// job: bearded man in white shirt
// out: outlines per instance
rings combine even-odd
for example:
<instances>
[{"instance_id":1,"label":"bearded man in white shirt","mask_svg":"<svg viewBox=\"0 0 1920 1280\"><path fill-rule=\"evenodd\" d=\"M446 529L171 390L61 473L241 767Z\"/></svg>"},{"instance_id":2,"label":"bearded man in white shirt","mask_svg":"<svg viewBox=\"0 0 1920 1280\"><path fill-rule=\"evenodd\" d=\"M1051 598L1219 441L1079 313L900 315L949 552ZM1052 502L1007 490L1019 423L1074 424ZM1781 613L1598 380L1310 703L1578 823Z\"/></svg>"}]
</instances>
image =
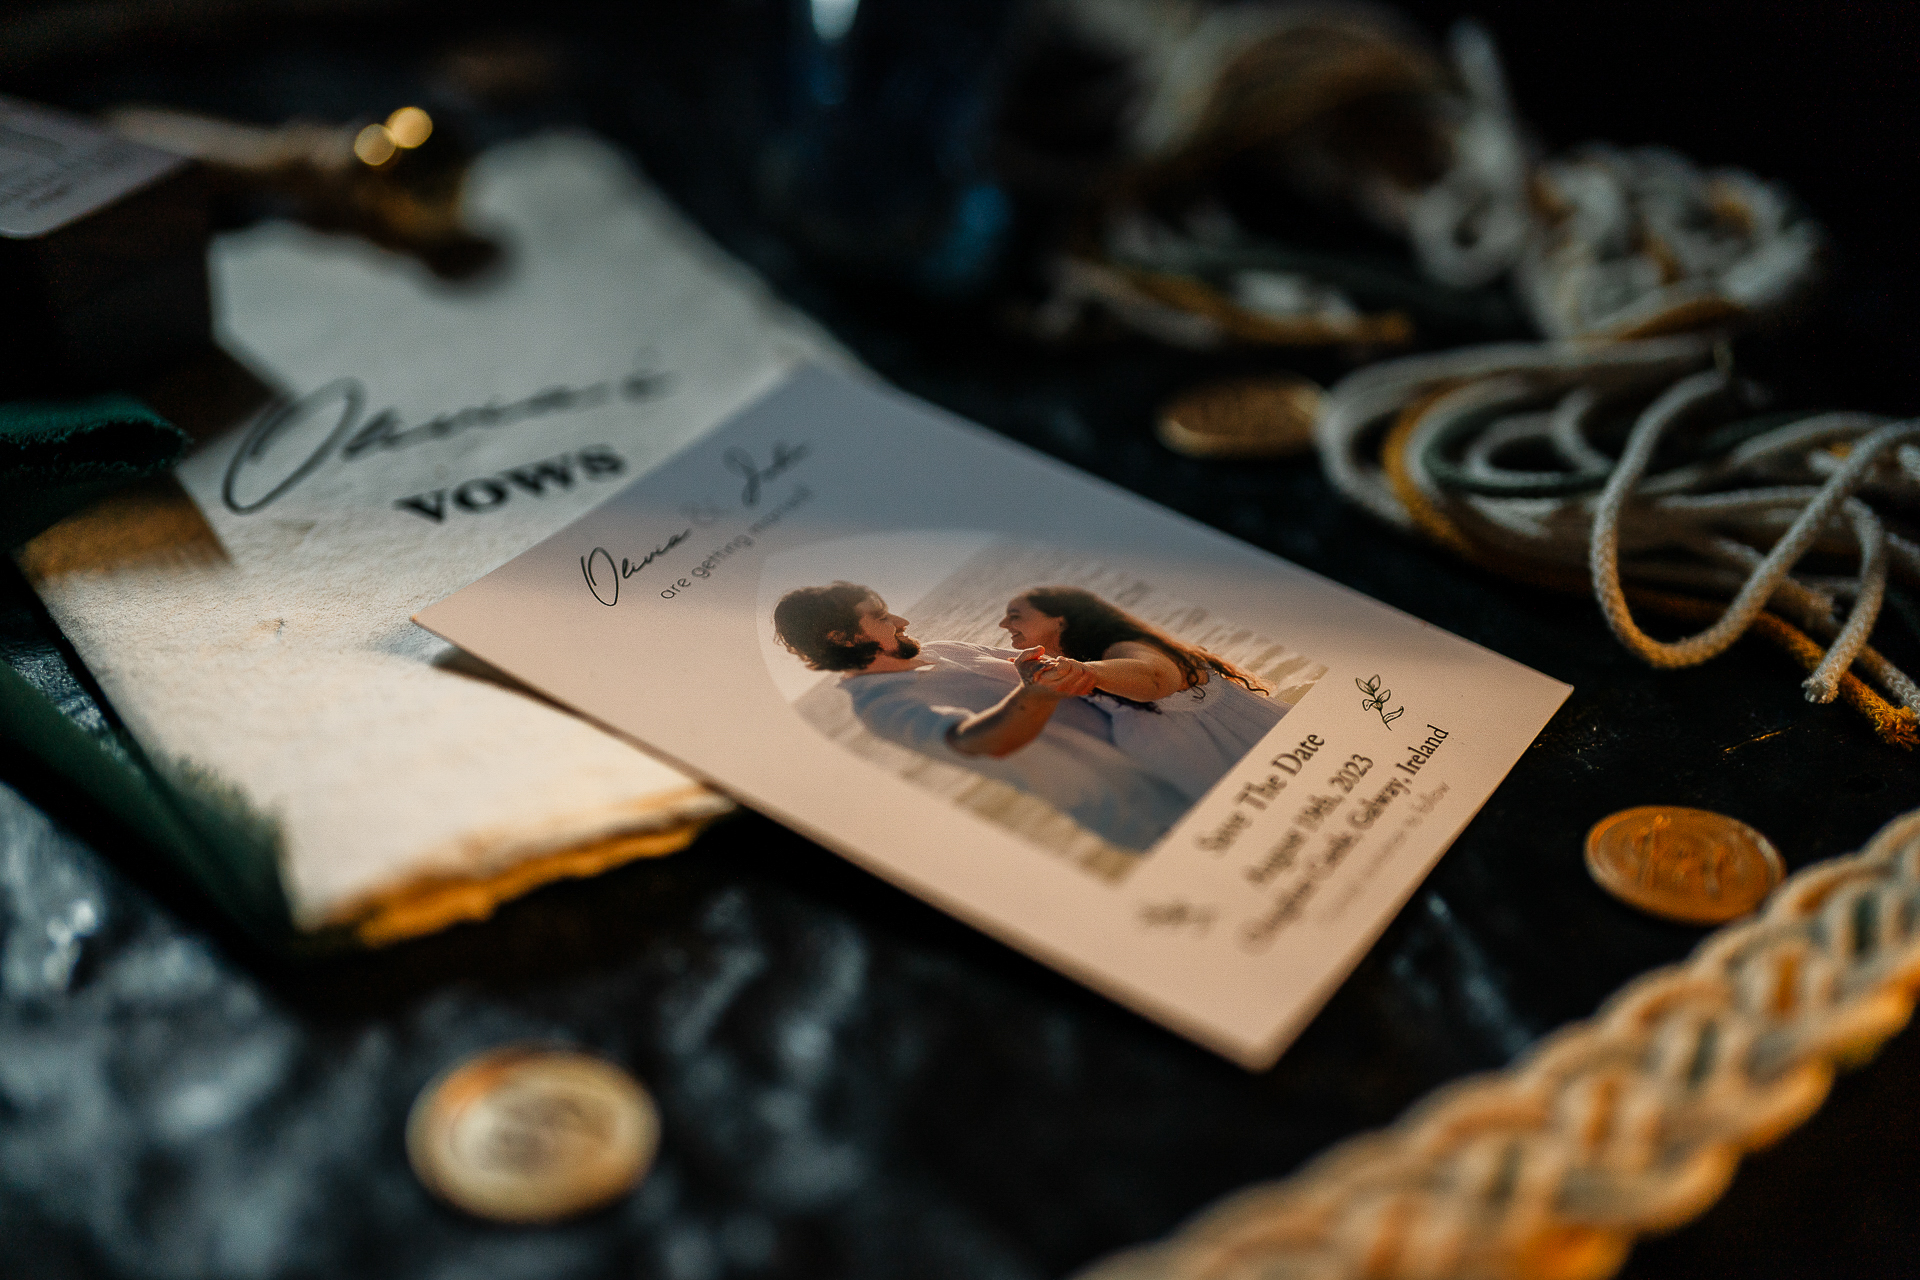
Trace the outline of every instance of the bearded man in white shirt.
<instances>
[{"instance_id":1,"label":"bearded man in white shirt","mask_svg":"<svg viewBox=\"0 0 1920 1280\"><path fill-rule=\"evenodd\" d=\"M789 591L774 609L775 631L782 643L812 670L839 672L858 719L875 735L929 756L1001 780L1044 801L1118 848L1142 853L1159 840L1188 807L1188 800L1167 783L1142 770L1112 745L1109 716L1081 695L1092 691L1091 679L1054 671L1036 653L951 641L918 642L907 634L909 621L892 612L875 592L857 584L839 582Z\"/></svg>"}]
</instances>

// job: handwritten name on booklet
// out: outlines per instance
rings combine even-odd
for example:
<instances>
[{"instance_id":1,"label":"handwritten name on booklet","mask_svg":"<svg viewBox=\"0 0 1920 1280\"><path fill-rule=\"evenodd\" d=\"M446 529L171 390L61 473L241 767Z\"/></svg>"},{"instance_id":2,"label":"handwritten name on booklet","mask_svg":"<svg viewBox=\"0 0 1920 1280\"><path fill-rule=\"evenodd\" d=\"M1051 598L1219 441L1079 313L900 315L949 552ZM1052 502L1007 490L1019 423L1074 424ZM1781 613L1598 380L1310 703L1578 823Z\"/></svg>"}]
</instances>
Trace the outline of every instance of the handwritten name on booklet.
<instances>
[{"instance_id":1,"label":"handwritten name on booklet","mask_svg":"<svg viewBox=\"0 0 1920 1280\"><path fill-rule=\"evenodd\" d=\"M639 572L690 538L693 531L689 528L673 535L636 562L621 556L616 568L612 554L602 547L595 547L588 555L581 557L581 569L590 591L600 603L610 607L618 603L621 582Z\"/></svg>"},{"instance_id":2,"label":"handwritten name on booklet","mask_svg":"<svg viewBox=\"0 0 1920 1280\"><path fill-rule=\"evenodd\" d=\"M639 364L624 377L578 386L554 385L513 400L494 399L435 414L409 427L397 409L389 405L366 417L367 391L357 378L341 377L304 396L271 404L247 431L225 469L221 489L222 503L236 515L253 514L275 503L335 459L351 463L366 456L439 442L472 430L494 430L606 405L617 396L630 402L650 400L668 393L672 377ZM510 490L494 477L472 479L455 489L454 502L469 511L486 510L504 503ZM334 424L317 444L303 452L275 449L311 421L325 422L333 414ZM444 513L446 490L438 493L439 516L432 512L433 500L427 493L397 500L396 504L438 521ZM551 472L543 478L530 462L529 479L519 482L541 497L545 480L559 481ZM619 472L625 463L597 471L583 455L580 466L596 479Z\"/></svg>"}]
</instances>

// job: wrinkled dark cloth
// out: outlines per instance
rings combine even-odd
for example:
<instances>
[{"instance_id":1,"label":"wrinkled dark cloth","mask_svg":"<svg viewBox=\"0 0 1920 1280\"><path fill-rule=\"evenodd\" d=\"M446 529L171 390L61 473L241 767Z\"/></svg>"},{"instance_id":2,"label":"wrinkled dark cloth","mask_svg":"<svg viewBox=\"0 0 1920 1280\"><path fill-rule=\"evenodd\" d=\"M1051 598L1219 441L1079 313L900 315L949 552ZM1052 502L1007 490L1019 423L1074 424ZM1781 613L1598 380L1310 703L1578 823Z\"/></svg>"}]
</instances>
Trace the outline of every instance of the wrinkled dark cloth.
<instances>
[{"instance_id":1,"label":"wrinkled dark cloth","mask_svg":"<svg viewBox=\"0 0 1920 1280\"><path fill-rule=\"evenodd\" d=\"M105 395L76 402L0 402L0 550L18 546L71 512L133 482L166 473L180 458L188 445L187 435L140 401L124 395Z\"/></svg>"},{"instance_id":2,"label":"wrinkled dark cloth","mask_svg":"<svg viewBox=\"0 0 1920 1280\"><path fill-rule=\"evenodd\" d=\"M0 795L0 1275L235 1280L260 1276L786 1278L1038 1280L1162 1234L1224 1193L1290 1171L1347 1134L1386 1123L1435 1086L1509 1060L1652 965L1680 959L1705 933L1636 914L1591 883L1579 854L1586 825L1629 803L1686 803L1737 814L1769 834L1795 868L1855 847L1920 792L1920 762L1882 746L1848 708L1807 706L1784 659L1756 641L1694 672L1652 672L1619 650L1585 601L1548 597L1489 579L1341 509L1309 464L1261 468L1224 508L1240 532L1575 684L1571 700L1277 1068L1251 1076L753 814L721 824L684 853L543 891L478 924L380 952L286 967L240 937L204 894L62 780L0 758L0 774L46 809ZM645 1187L607 1212L551 1231L491 1227L436 1205L407 1171L402 1134L411 1100L433 1075L476 1051L522 1038L573 1043L622 1063L656 1093L665 1121L662 1161ZM1643 1278L1725 1273L1798 1278L1840 1249L1862 1275L1892 1280L1920 1246L1920 1113L1906 1084L1920 1056L1909 1034L1782 1149L1755 1160L1708 1221L1635 1256ZM10 663L78 722L111 723L12 574L0 598ZM1219 467L1181 463L1151 489L1168 497Z\"/></svg>"}]
</instances>

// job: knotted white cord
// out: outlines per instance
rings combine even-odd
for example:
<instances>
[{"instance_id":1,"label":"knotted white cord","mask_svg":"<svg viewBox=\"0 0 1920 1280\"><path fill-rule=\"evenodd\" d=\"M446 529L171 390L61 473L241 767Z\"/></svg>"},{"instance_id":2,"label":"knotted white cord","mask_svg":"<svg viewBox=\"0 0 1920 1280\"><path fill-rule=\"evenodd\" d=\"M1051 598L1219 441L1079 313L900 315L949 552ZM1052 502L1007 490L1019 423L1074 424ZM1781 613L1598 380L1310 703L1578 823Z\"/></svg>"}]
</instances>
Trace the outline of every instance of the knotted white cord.
<instances>
[{"instance_id":1,"label":"knotted white cord","mask_svg":"<svg viewBox=\"0 0 1920 1280\"><path fill-rule=\"evenodd\" d=\"M1540 344L1510 343L1411 357L1367 366L1344 379L1325 400L1314 432L1324 471L1341 494L1385 522L1411 531L1414 521L1386 482L1376 460L1363 456L1362 445L1380 422L1432 387L1509 372L1538 375L1546 385L1572 385L1587 380L1611 384L1680 373L1712 357L1714 336L1689 334L1629 343L1592 344L1573 342Z\"/></svg>"},{"instance_id":2,"label":"knotted white cord","mask_svg":"<svg viewBox=\"0 0 1920 1280\"><path fill-rule=\"evenodd\" d=\"M1753 390L1722 371L1695 372L1712 349L1699 337L1581 348L1567 343L1483 348L1375 365L1334 388L1316 430L1324 468L1341 493L1403 528L1440 518L1480 545L1536 563L1587 569L1608 627L1641 659L1662 669L1695 665L1723 653L1771 606L1826 646L1803 686L1811 701L1831 702L1851 667L1906 707L1920 712L1920 686L1867 644L1882 607L1889 571L1920 583L1920 546L1887 528L1861 494L1911 502L1920 491L1920 424L1849 412L1818 413L1768 428L1714 456L1648 475L1664 440L1684 419ZM1625 580L1684 587L1732 598L1719 618L1695 634L1673 642L1656 641L1637 625L1627 601ZM1591 444L1586 429L1606 403L1624 393L1642 396L1671 382L1637 417L1617 463ZM1377 458L1383 423L1425 399L1418 424L1399 450L1407 479L1437 515L1408 509ZM1566 472L1508 471L1498 463L1503 450L1537 441L1568 466ZM1837 580L1793 576L1797 564L1813 550L1857 557L1857 571ZM1597 496L1578 490L1602 475Z\"/></svg>"},{"instance_id":3,"label":"knotted white cord","mask_svg":"<svg viewBox=\"0 0 1920 1280\"><path fill-rule=\"evenodd\" d=\"M1839 680L1867 640L1885 595L1886 541L1878 518L1863 504L1848 501L1879 456L1891 446L1920 435L1920 424L1898 423L1883 427L1855 445L1844 463L1813 496L1783 536L1758 563L1719 620L1696 635L1672 643L1654 640L1635 624L1621 584L1618 557L1619 526L1623 509L1665 432L1693 408L1728 389L1728 376L1715 371L1693 375L1672 387L1644 412L1602 493L1594 513L1589 563L1597 598L1612 630L1630 650L1655 667L1670 668L1696 665L1721 654L1744 633L1834 517L1844 510L1853 525L1861 556L1860 587L1847 620L1818 667L1803 685L1811 701L1830 702L1837 695ZM1714 495L1726 502L1750 500L1755 494Z\"/></svg>"},{"instance_id":4,"label":"knotted white cord","mask_svg":"<svg viewBox=\"0 0 1920 1280\"><path fill-rule=\"evenodd\" d=\"M1833 644L1841 632L1833 620L1833 595L1856 595L1861 584L1849 579L1836 580L1825 592L1789 577L1783 579L1769 604L1817 638ZM1902 705L1920 712L1920 686L1869 645L1862 643L1851 661ZM1751 573L1763 559L1761 554L1743 543L1727 538L1705 537L1692 544L1705 557L1718 559L1737 567L1743 575Z\"/></svg>"}]
</instances>

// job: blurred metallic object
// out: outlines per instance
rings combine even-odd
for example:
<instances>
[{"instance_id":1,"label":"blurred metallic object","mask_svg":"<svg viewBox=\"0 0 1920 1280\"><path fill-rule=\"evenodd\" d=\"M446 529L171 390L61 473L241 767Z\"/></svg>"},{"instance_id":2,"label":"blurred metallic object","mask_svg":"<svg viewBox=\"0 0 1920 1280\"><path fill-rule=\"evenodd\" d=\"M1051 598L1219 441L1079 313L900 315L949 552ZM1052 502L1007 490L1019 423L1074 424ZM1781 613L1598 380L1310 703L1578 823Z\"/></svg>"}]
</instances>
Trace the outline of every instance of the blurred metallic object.
<instances>
[{"instance_id":1,"label":"blurred metallic object","mask_svg":"<svg viewBox=\"0 0 1920 1280\"><path fill-rule=\"evenodd\" d=\"M365 126L354 137L352 148L354 156L370 167L377 168L393 158L399 149L390 131L385 125L376 123Z\"/></svg>"},{"instance_id":2,"label":"blurred metallic object","mask_svg":"<svg viewBox=\"0 0 1920 1280\"><path fill-rule=\"evenodd\" d=\"M1786 867L1779 853L1761 833L1741 821L1710 811L1674 806L1642 806L1619 811L1593 825L1585 840L1586 867L1597 884L1619 900L1654 915L1690 924L1720 924L1751 913L1786 877Z\"/></svg>"},{"instance_id":3,"label":"blurred metallic object","mask_svg":"<svg viewBox=\"0 0 1920 1280\"><path fill-rule=\"evenodd\" d=\"M384 126L396 147L405 150L417 149L431 137L434 128L432 119L424 109L413 106L404 106L394 111L388 118Z\"/></svg>"},{"instance_id":4,"label":"blurred metallic object","mask_svg":"<svg viewBox=\"0 0 1920 1280\"><path fill-rule=\"evenodd\" d=\"M1314 448L1314 426L1323 394L1321 387L1306 379L1289 374L1266 377L1237 379L1208 384L1181 394L1161 409L1155 434L1171 450L1192 457L1214 459L1256 459L1281 457L1308 452Z\"/></svg>"},{"instance_id":5,"label":"blurred metallic object","mask_svg":"<svg viewBox=\"0 0 1920 1280\"><path fill-rule=\"evenodd\" d=\"M600 1208L631 1190L650 1168L660 1140L659 1114L649 1094L629 1074L610 1063L581 1053L534 1046L508 1046L471 1058L427 1085L408 1118L407 1153L418 1178L438 1197L479 1217L527 1225L552 1222Z\"/></svg>"},{"instance_id":6,"label":"blurred metallic object","mask_svg":"<svg viewBox=\"0 0 1920 1280\"><path fill-rule=\"evenodd\" d=\"M499 256L494 244L469 232L460 221L460 196L470 155L420 107L402 106L382 121L336 125L297 120L275 127L263 127L162 107L124 107L108 114L115 131L154 147L198 159L213 177L220 195L269 195L287 202L292 217L322 229L348 232L417 258L442 277L456 278L476 272Z\"/></svg>"}]
</instances>

